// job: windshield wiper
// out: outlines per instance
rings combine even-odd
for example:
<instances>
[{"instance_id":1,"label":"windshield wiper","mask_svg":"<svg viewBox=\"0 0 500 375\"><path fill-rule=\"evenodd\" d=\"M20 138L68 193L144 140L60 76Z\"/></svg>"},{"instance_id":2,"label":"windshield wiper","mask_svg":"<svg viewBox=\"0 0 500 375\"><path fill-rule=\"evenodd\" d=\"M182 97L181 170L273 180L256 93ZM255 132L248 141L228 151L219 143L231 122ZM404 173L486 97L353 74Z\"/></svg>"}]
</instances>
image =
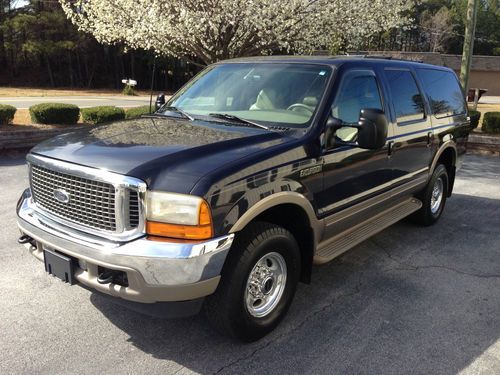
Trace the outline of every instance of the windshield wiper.
<instances>
[{"instance_id":1,"label":"windshield wiper","mask_svg":"<svg viewBox=\"0 0 500 375\"><path fill-rule=\"evenodd\" d=\"M173 106L166 106L160 108L159 112L162 111L167 111L176 112L180 114L185 118L189 119L191 121L195 120L194 119L194 118L183 110L177 107Z\"/></svg>"},{"instance_id":2,"label":"windshield wiper","mask_svg":"<svg viewBox=\"0 0 500 375\"><path fill-rule=\"evenodd\" d=\"M225 113L210 113L209 116L217 118L225 119L231 121L238 122L244 124L250 125L255 127L267 130L270 130L270 128L264 125L233 115Z\"/></svg>"}]
</instances>

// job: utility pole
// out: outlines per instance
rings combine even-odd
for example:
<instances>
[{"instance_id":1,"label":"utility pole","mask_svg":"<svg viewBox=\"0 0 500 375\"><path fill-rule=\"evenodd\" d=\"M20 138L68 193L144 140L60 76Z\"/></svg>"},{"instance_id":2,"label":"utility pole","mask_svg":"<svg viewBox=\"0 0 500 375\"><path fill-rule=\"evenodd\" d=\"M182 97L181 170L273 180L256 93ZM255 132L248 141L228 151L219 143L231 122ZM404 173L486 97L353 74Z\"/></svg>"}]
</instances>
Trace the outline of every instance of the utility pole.
<instances>
[{"instance_id":1,"label":"utility pole","mask_svg":"<svg viewBox=\"0 0 500 375\"><path fill-rule=\"evenodd\" d=\"M460 78L460 82L467 96L469 82L469 75L470 71L473 52L474 42L476 23L477 13L479 4L479 0L468 0L467 11L467 15L465 33L462 58L461 63Z\"/></svg>"}]
</instances>

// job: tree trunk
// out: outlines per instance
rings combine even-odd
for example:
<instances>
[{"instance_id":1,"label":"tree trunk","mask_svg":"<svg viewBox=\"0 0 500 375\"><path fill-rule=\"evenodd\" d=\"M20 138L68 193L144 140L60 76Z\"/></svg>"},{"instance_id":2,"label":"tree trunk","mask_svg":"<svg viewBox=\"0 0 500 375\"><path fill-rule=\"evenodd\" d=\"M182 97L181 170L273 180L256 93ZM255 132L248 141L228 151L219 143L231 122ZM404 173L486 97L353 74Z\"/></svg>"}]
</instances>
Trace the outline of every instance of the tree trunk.
<instances>
[{"instance_id":1,"label":"tree trunk","mask_svg":"<svg viewBox=\"0 0 500 375\"><path fill-rule=\"evenodd\" d=\"M118 72L119 68L118 56L117 55L115 51L114 50L115 53L113 53L113 63L114 67L113 71L114 75L114 88L117 89L120 87L119 81L121 83L120 73Z\"/></svg>"},{"instance_id":2,"label":"tree trunk","mask_svg":"<svg viewBox=\"0 0 500 375\"><path fill-rule=\"evenodd\" d=\"M132 79L136 79L135 68L135 55L133 51L130 54L130 67L131 77Z\"/></svg>"},{"instance_id":3,"label":"tree trunk","mask_svg":"<svg viewBox=\"0 0 500 375\"><path fill-rule=\"evenodd\" d=\"M468 0L466 27L461 64L460 77L460 82L466 94L468 89L469 81L469 76L473 53L475 31L476 23L477 13L479 2L478 0Z\"/></svg>"},{"instance_id":4,"label":"tree trunk","mask_svg":"<svg viewBox=\"0 0 500 375\"><path fill-rule=\"evenodd\" d=\"M119 64L120 70L120 74L117 81L117 88L121 87L121 80L124 78L131 78L132 77L127 77L125 73L125 69L124 58L123 53L120 52L119 55L119 60L120 66ZM119 78L122 77L124 77L123 78Z\"/></svg>"},{"instance_id":5,"label":"tree trunk","mask_svg":"<svg viewBox=\"0 0 500 375\"><path fill-rule=\"evenodd\" d=\"M68 51L69 67L70 84L70 88L73 88L74 86L73 68L71 53L71 51Z\"/></svg>"},{"instance_id":6,"label":"tree trunk","mask_svg":"<svg viewBox=\"0 0 500 375\"><path fill-rule=\"evenodd\" d=\"M46 65L51 87L55 87L54 79L53 77L52 70L49 58L48 57L45 53L44 55L45 65Z\"/></svg>"},{"instance_id":7,"label":"tree trunk","mask_svg":"<svg viewBox=\"0 0 500 375\"><path fill-rule=\"evenodd\" d=\"M6 60L6 56L4 36L3 28L1 26L0 28L0 66L5 66ZM7 16L5 12L5 2L4 0L0 0L0 25L4 26L3 25L5 20L6 20Z\"/></svg>"},{"instance_id":8,"label":"tree trunk","mask_svg":"<svg viewBox=\"0 0 500 375\"><path fill-rule=\"evenodd\" d=\"M84 84L83 83L80 58L79 53L77 48L76 53L77 75L78 84L77 82L78 87L80 87Z\"/></svg>"},{"instance_id":9,"label":"tree trunk","mask_svg":"<svg viewBox=\"0 0 500 375\"><path fill-rule=\"evenodd\" d=\"M94 76L96 66L95 59L95 57L92 63L92 67L89 73L88 72L88 77L87 88L91 88Z\"/></svg>"}]
</instances>

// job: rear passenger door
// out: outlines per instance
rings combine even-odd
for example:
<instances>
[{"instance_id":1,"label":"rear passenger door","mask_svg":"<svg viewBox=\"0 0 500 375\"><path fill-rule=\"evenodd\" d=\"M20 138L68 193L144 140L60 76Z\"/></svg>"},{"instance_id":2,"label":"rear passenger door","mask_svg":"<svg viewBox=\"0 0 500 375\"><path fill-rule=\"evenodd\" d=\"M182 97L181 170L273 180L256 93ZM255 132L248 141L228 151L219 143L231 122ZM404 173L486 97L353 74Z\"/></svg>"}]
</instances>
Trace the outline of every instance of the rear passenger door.
<instances>
[{"instance_id":1,"label":"rear passenger door","mask_svg":"<svg viewBox=\"0 0 500 375\"><path fill-rule=\"evenodd\" d=\"M394 183L398 185L426 174L432 157L432 127L422 89L419 85L414 72L409 68L404 67L400 68L386 67L383 72L390 97L391 117L394 124L394 136L389 138L390 156L393 173Z\"/></svg>"}]
</instances>

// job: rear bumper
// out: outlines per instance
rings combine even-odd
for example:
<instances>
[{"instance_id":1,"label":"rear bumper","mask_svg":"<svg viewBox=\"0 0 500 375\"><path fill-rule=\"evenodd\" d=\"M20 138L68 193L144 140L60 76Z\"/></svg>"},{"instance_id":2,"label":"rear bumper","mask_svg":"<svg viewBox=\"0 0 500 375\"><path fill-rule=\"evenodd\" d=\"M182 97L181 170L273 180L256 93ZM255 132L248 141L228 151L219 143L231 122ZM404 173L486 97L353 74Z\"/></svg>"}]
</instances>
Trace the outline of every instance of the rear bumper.
<instances>
[{"instance_id":1,"label":"rear bumper","mask_svg":"<svg viewBox=\"0 0 500 375\"><path fill-rule=\"evenodd\" d=\"M111 241L89 235L61 225L37 211L32 203L29 189L27 189L19 201L17 208L19 230L34 239L37 245L24 244L36 258L43 261L43 248L49 248L84 262L86 266L76 268L75 277L78 282L89 288L111 296L138 303L194 301L211 294L215 291L220 279L220 273L234 236L230 235L203 242L194 243L153 241L143 237L124 243ZM113 284L101 284L97 282L98 266L127 273L128 286Z\"/></svg>"}]
</instances>

